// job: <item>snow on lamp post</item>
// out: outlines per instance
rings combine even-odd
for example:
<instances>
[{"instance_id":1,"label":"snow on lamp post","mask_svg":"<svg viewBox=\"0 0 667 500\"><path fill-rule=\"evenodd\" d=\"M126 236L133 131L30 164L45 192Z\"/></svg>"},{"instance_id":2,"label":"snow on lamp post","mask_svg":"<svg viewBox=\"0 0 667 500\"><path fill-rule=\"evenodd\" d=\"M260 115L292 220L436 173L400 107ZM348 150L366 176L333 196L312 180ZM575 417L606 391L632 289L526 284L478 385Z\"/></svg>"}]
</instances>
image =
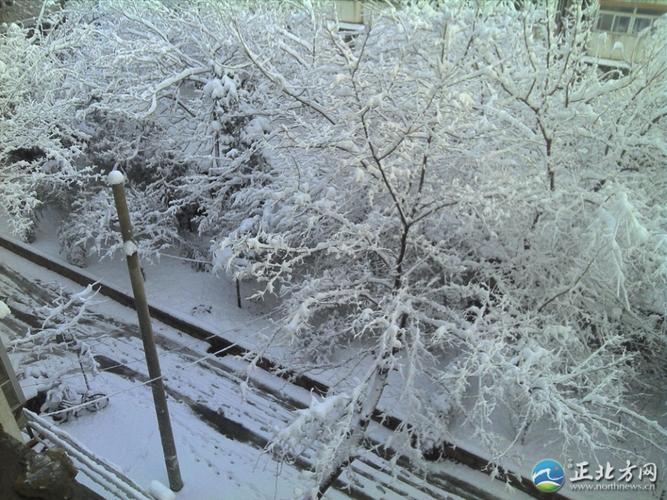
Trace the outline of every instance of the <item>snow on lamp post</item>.
<instances>
[{"instance_id":1,"label":"snow on lamp post","mask_svg":"<svg viewBox=\"0 0 667 500\"><path fill-rule=\"evenodd\" d=\"M183 486L173 434L170 421L164 386L154 339L142 274L136 245L133 239L131 223L124 190L124 176L121 172L114 170L108 174L108 183L112 188L123 240L126 257L139 323L151 385L170 487L174 491L180 491Z\"/></svg>"}]
</instances>

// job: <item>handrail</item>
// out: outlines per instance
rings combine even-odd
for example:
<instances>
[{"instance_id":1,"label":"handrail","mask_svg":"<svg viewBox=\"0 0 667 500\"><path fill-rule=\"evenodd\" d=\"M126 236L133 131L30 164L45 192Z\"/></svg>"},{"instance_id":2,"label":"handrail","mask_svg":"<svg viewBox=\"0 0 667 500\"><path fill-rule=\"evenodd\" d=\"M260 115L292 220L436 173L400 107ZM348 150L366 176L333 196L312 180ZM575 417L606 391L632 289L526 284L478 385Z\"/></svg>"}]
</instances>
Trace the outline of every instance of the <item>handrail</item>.
<instances>
[{"instance_id":1,"label":"handrail","mask_svg":"<svg viewBox=\"0 0 667 500\"><path fill-rule=\"evenodd\" d=\"M42 436L55 445L65 450L70 457L80 465L78 469L94 482L118 498L140 500L153 500L152 496L137 484L122 473L119 469L87 449L68 434L58 427L25 408L24 414L29 426L33 431Z\"/></svg>"}]
</instances>

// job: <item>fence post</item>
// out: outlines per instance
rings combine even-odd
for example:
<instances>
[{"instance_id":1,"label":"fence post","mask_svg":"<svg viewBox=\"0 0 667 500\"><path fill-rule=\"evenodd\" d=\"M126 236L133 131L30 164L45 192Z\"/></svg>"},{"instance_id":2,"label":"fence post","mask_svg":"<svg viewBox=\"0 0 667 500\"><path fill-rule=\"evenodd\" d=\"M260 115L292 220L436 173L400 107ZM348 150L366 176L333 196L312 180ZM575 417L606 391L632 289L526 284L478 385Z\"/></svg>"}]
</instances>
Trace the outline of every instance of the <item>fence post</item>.
<instances>
[{"instance_id":1,"label":"fence post","mask_svg":"<svg viewBox=\"0 0 667 500\"><path fill-rule=\"evenodd\" d=\"M124 191L124 175L118 171L112 171L108 176L108 182L112 188L119 221L134 298L149 376L152 381L151 386L170 487L174 491L180 491L183 486L177 455L160 367L154 339L142 274L136 244L133 239L131 223Z\"/></svg>"}]
</instances>

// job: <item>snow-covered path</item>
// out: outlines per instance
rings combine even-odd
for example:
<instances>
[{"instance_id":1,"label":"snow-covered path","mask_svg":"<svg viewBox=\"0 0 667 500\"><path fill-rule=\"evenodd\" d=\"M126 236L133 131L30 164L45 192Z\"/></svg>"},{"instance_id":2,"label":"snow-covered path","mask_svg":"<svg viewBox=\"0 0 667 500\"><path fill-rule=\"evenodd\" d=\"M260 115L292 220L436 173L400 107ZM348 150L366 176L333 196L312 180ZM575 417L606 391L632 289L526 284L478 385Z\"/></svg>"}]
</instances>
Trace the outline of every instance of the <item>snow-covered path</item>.
<instances>
[{"instance_id":1,"label":"snow-covered path","mask_svg":"<svg viewBox=\"0 0 667 500\"><path fill-rule=\"evenodd\" d=\"M156 321L155 325L163 370L170 393L170 407L186 486L178 498L293 498L303 491L308 475L298 469L308 465L308 450L293 464L278 464L263 452L263 446L275 431L291 420L296 407L308 404L310 394L258 369L247 389L238 375L246 372L240 360L229 357L211 358L195 363L205 355L208 344L192 339ZM88 447L118 465L129 476L144 485L156 478L166 482L149 388L141 383L146 377L137 329L123 320L133 320L134 312L109 301L97 305L95 322L81 326L103 366L101 373L93 379L94 389L112 395L109 407L97 414L84 413L80 418L64 424L64 428ZM487 476L453 464L440 464L428 483L408 471L402 470L397 481L382 471L388 463L371 454L355 462L351 474L344 475L343 482L354 485L352 492L333 491L328 498L339 498L348 496L378 498L451 498L435 485L447 485L446 476L463 477L489 491L499 490ZM9 304L17 314L2 336L21 335L34 319L30 318L36 306L43 305L57 288L45 282L57 283L70 292L79 290L77 286L2 250L3 261L20 270L20 274L5 266L0 269L3 294L13 299ZM56 372L73 384L84 385L74 355L63 354L27 366L40 366L51 378ZM47 380L37 370L31 369L21 383L29 397ZM517 498L517 492L498 492L492 496ZM14 355L14 361L21 363L21 355Z\"/></svg>"},{"instance_id":2,"label":"snow-covered path","mask_svg":"<svg viewBox=\"0 0 667 500\"><path fill-rule=\"evenodd\" d=\"M294 497L294 486L303 482L296 467L284 465L278 478L273 477L277 466L258 447L239 438L231 439L198 419L188 405L171 399L170 407L183 475L186 479L186 485L178 498L274 498L290 498ZM144 485L156 478L166 482L150 389L139 380L119 376L104 370L92 380L94 390L109 393L111 402L105 410L95 414L83 412L79 418L63 424L63 428L90 449L116 464L128 475ZM120 323L108 317L100 318L98 325L89 325L91 333L105 325L105 334L91 340L95 352L131 366L143 377L144 373L139 340L134 327ZM21 305L27 306L22 312L29 314L31 306L38 305L49 291L48 287L39 287L2 267L2 291L13 297L21 297L21 303L11 302L11 307L16 313L13 325L25 331L26 321L30 322L29 316L21 314ZM19 365L19 369L39 366L39 372L34 368L28 371L29 376L21 382L28 398L46 381L43 372L50 376L60 373L67 383L81 386L83 382L74 357L56 355L48 359L25 366ZM175 372L174 363L185 364L188 358L160 335L161 355L165 374ZM168 380L169 387L184 385L183 379L205 381L202 369L194 367L189 371ZM195 397L199 400L209 396L216 388L210 385L209 390ZM13 293L12 283L21 294Z\"/></svg>"}]
</instances>

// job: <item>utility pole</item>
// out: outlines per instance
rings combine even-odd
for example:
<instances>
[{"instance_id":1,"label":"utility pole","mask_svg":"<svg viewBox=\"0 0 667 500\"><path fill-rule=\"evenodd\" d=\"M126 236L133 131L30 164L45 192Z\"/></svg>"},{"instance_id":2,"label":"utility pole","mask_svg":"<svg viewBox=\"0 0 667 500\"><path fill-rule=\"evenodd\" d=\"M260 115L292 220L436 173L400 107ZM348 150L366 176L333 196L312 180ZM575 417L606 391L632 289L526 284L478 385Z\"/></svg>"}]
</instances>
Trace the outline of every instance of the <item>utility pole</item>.
<instances>
[{"instance_id":1,"label":"utility pole","mask_svg":"<svg viewBox=\"0 0 667 500\"><path fill-rule=\"evenodd\" d=\"M136 244L133 239L131 223L124 190L125 177L121 172L113 170L108 176L108 182L112 187L116 207L118 216L135 303L151 385L169 483L171 490L180 491L183 486L173 434L171 426L163 381L154 339L142 274Z\"/></svg>"}]
</instances>

